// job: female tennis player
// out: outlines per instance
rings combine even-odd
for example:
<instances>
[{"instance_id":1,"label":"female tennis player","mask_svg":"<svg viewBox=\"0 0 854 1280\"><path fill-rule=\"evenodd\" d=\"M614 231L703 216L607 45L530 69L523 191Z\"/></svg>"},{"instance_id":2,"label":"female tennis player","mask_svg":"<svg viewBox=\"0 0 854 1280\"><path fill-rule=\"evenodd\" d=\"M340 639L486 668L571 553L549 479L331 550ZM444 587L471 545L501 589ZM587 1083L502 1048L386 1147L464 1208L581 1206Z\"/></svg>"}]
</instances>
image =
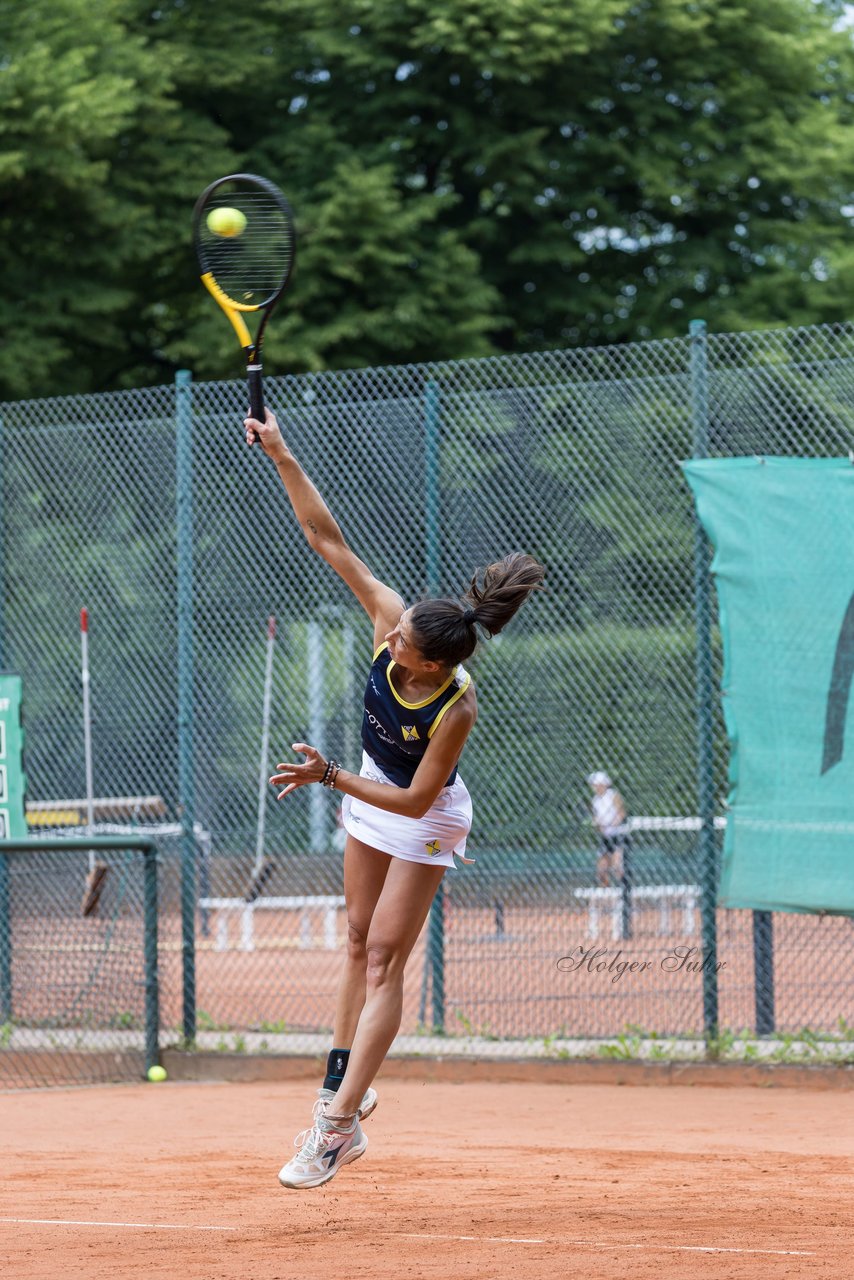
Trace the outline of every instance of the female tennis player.
<instances>
[{"instance_id":1,"label":"female tennis player","mask_svg":"<svg viewBox=\"0 0 854 1280\"><path fill-rule=\"evenodd\" d=\"M374 655L366 689L362 731L363 758L360 774L349 772L307 743L293 743L303 762L279 764L270 781L281 788L278 799L307 784L320 784L341 792L345 830L344 885L348 919L348 950L340 982L327 1073L315 1105L313 1125L296 1139L297 1153L278 1174L283 1187L304 1188L320 1185L364 1153L368 1143L360 1124L376 1107L377 1095L371 1085L401 1024L404 969L446 869L464 854L472 817L471 798L456 768L477 713L474 685L462 664L476 650L479 627L492 636L501 630L543 578L543 567L528 555L513 554L474 576L462 599L427 599L407 608L397 592L379 581L349 547L326 504L285 443L273 413L266 411L266 422L246 419L247 444L257 439L276 466L308 543L348 585L374 625Z\"/></svg>"}]
</instances>

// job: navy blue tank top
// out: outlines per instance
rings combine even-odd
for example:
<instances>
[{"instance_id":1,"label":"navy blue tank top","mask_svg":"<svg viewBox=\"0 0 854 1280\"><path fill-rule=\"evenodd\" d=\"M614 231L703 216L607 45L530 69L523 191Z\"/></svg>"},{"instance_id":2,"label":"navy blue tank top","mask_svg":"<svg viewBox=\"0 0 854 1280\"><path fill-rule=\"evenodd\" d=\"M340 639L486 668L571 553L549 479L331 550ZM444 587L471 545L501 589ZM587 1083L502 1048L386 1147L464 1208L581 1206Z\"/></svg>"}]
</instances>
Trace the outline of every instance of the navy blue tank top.
<instances>
[{"instance_id":1,"label":"navy blue tank top","mask_svg":"<svg viewBox=\"0 0 854 1280\"><path fill-rule=\"evenodd\" d=\"M466 692L472 679L460 664L442 686L427 699L414 704L404 701L392 684L391 674L396 665L390 655L388 644L384 643L375 653L366 688L362 732L362 746L391 781L402 787L408 787L425 752L430 738L447 710ZM451 785L456 777L456 767L445 785Z\"/></svg>"}]
</instances>

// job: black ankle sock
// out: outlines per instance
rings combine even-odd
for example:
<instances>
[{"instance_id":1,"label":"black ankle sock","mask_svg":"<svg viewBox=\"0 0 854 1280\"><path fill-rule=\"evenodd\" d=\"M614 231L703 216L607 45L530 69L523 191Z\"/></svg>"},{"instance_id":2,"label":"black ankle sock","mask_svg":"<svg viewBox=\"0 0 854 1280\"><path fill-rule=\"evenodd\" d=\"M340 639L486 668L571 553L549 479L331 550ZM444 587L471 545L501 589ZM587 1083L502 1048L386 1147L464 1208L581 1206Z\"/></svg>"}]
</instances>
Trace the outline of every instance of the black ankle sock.
<instances>
[{"instance_id":1,"label":"black ankle sock","mask_svg":"<svg viewBox=\"0 0 854 1280\"><path fill-rule=\"evenodd\" d=\"M337 1092L344 1078L350 1053L349 1049L333 1049L328 1056L325 1078L323 1084L324 1088Z\"/></svg>"}]
</instances>

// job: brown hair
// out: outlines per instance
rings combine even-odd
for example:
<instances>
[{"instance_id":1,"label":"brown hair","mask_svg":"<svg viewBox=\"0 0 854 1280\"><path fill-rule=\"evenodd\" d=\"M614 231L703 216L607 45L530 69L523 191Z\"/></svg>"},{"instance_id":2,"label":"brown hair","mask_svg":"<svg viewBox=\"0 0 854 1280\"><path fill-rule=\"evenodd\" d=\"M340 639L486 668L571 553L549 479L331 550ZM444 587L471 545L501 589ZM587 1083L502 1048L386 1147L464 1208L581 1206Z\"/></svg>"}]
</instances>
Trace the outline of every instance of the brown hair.
<instances>
[{"instance_id":1,"label":"brown hair","mask_svg":"<svg viewBox=\"0 0 854 1280\"><path fill-rule=\"evenodd\" d=\"M414 640L424 660L452 666L469 658L478 644L478 625L491 636L499 633L515 614L530 594L541 586L545 570L533 557L522 553L512 553L482 571L476 570L468 588L460 600L447 598L423 600L413 607L410 615Z\"/></svg>"}]
</instances>

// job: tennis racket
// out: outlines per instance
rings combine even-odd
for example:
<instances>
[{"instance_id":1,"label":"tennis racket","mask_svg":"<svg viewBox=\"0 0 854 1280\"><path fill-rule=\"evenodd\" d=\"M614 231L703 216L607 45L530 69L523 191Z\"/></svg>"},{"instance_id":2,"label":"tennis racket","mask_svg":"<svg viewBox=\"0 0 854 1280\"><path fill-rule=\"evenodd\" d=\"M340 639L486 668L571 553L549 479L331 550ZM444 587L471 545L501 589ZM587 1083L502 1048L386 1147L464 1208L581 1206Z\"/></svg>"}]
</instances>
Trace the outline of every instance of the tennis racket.
<instances>
[{"instance_id":1,"label":"tennis racket","mask_svg":"<svg viewBox=\"0 0 854 1280\"><path fill-rule=\"evenodd\" d=\"M251 174L234 174L219 179L206 188L197 200L193 215L193 237L203 283L230 320L245 354L251 417L265 421L261 352L263 339L268 319L288 285L295 260L295 236L291 207L277 187L265 179ZM253 312L261 317L253 340L245 318Z\"/></svg>"}]
</instances>

